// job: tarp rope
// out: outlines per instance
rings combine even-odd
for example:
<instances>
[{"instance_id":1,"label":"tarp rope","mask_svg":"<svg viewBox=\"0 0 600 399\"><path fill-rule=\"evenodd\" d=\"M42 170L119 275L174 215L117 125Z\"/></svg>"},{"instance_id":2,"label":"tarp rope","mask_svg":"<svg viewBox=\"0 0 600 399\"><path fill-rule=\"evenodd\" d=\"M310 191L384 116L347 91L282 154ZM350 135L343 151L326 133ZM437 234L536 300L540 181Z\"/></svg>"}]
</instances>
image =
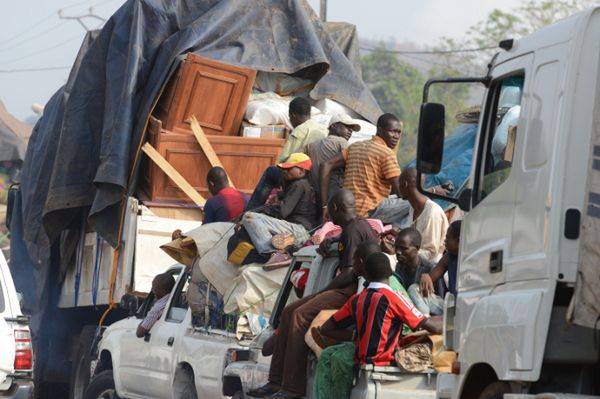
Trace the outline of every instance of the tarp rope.
<instances>
[{"instance_id":1,"label":"tarp rope","mask_svg":"<svg viewBox=\"0 0 600 399\"><path fill-rule=\"evenodd\" d=\"M82 221L80 235L76 250L76 270L74 286L74 306L77 307L80 288L81 278L83 263L83 256L85 245L86 223L86 219L85 215L82 215Z\"/></svg>"},{"instance_id":2,"label":"tarp rope","mask_svg":"<svg viewBox=\"0 0 600 399\"><path fill-rule=\"evenodd\" d=\"M96 240L96 253L94 266L92 280L92 303L95 307L97 303L97 298L100 282L100 267L102 258L102 254L103 240L98 234Z\"/></svg>"},{"instance_id":3,"label":"tarp rope","mask_svg":"<svg viewBox=\"0 0 600 399\"><path fill-rule=\"evenodd\" d=\"M109 306L103 314L99 321L99 326L103 325L105 319L113 308L117 307L117 305L114 301L114 295L118 265L124 221L125 217L125 210L127 206L127 194L128 188L131 184L142 150L141 150L147 130L150 118L168 82L168 81L163 84L157 97L154 102L146 119L141 137L139 142L137 148L133 164L131 169L127 187L123 191L122 197L120 221L118 233L117 245L113 254L113 260L110 278L109 292L108 296Z\"/></svg>"}]
</instances>

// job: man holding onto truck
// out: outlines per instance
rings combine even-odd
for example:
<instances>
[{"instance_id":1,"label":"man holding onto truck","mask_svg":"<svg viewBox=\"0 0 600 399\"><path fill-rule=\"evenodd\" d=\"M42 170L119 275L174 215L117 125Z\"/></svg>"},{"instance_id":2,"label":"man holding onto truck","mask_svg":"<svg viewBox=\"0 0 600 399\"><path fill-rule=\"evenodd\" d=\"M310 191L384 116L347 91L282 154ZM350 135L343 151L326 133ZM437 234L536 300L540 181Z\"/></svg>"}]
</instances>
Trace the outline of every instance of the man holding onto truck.
<instances>
[{"instance_id":1,"label":"man holding onto truck","mask_svg":"<svg viewBox=\"0 0 600 399\"><path fill-rule=\"evenodd\" d=\"M155 296L156 299L152 307L142 322L138 326L136 330L136 336L140 338L144 337L158 320L161 316L165 308L168 301L169 295L175 284L175 280L171 274L167 273L163 273L158 275L153 279L151 291Z\"/></svg>"},{"instance_id":2,"label":"man holding onto truck","mask_svg":"<svg viewBox=\"0 0 600 399\"><path fill-rule=\"evenodd\" d=\"M305 98L301 97L297 97L289 103L289 118L291 124L294 128L289 135L279 158L279 163L284 162L289 158L291 154L302 152L303 147L327 136L327 127L311 119L311 106L309 101ZM271 166L266 169L258 183L247 205L246 210L253 210L263 205L267 199L272 190L281 186L283 178L280 169L275 166Z\"/></svg>"},{"instance_id":3,"label":"man holding onto truck","mask_svg":"<svg viewBox=\"0 0 600 399\"><path fill-rule=\"evenodd\" d=\"M375 209L379 203L391 193L400 195L398 180L401 172L394 150L399 143L403 127L402 123L395 115L387 113L378 118L377 125L377 133L372 139L355 143L343 150L341 154L323 163L320 168L319 175L320 193L324 210L326 206L329 190L329 184L332 172L337 169L345 168L343 186L355 195L357 206L356 210L359 216L366 217L369 210Z\"/></svg>"},{"instance_id":4,"label":"man holding onto truck","mask_svg":"<svg viewBox=\"0 0 600 399\"><path fill-rule=\"evenodd\" d=\"M353 271L354 255L358 246L364 241L378 241L367 221L356 214L354 196L348 190L342 189L329 202L329 211L334 223L342 227L343 231L339 239L338 253L340 258L339 274L324 291L301 299L289 305L283 310L276 336L269 374L269 383L247 393L251 396L283 399L288 398L298 398L304 396L306 388L306 379L307 357L309 349L304 340L305 335L312 321L321 310L340 308L348 298L356 292L358 283L358 278ZM332 241L326 239L322 244L321 250L325 251Z\"/></svg>"}]
</instances>

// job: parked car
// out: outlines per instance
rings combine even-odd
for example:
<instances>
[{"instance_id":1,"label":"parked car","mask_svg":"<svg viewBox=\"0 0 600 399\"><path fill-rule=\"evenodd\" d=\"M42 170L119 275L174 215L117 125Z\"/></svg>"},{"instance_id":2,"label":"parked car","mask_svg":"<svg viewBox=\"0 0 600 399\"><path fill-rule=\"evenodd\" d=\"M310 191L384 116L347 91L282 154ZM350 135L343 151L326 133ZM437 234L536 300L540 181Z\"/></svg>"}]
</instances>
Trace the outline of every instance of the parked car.
<instances>
[{"instance_id":1,"label":"parked car","mask_svg":"<svg viewBox=\"0 0 600 399\"><path fill-rule=\"evenodd\" d=\"M33 353L28 318L22 314L17 293L4 255L0 251L0 397L14 399L29 398L33 397L34 388L32 376L33 362Z\"/></svg>"}]
</instances>

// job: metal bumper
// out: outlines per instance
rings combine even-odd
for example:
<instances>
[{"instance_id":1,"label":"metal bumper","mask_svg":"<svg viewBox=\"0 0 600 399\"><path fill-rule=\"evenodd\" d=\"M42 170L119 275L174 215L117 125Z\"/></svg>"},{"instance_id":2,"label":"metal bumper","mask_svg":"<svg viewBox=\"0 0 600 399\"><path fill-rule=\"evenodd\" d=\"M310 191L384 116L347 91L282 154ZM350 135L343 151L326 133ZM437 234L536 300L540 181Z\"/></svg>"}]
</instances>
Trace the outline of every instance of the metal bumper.
<instances>
[{"instance_id":1,"label":"metal bumper","mask_svg":"<svg viewBox=\"0 0 600 399\"><path fill-rule=\"evenodd\" d=\"M0 391L0 399L6 399L8 398L13 399L29 399L33 398L34 386L32 380L15 380L9 389L5 391Z\"/></svg>"}]
</instances>

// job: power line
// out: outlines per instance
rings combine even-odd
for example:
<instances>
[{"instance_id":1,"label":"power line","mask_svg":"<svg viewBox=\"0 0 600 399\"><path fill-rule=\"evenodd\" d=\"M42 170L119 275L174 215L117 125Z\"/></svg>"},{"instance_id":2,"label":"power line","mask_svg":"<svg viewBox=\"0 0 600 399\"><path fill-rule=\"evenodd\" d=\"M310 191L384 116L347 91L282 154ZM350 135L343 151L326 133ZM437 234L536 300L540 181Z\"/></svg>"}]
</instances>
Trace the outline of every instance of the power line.
<instances>
[{"instance_id":1,"label":"power line","mask_svg":"<svg viewBox=\"0 0 600 399\"><path fill-rule=\"evenodd\" d=\"M62 21L62 22L31 37L17 42L9 45L9 46L2 48L0 48L0 52L3 52L9 50L36 39L45 34L59 28L60 27L68 23L68 21Z\"/></svg>"},{"instance_id":2,"label":"power line","mask_svg":"<svg viewBox=\"0 0 600 399\"><path fill-rule=\"evenodd\" d=\"M21 31L1 40L0 41L0 45L8 43L16 39L25 34L30 33L31 30L37 28L43 23L50 19L57 14L60 10L64 10L69 9L80 6L89 3L93 0L84 0L82 1L78 1L68 5L60 8L46 15ZM103 5L111 2L115 0L108 0L103 2L99 1L93 4L92 3L92 7L98 5Z\"/></svg>"},{"instance_id":3,"label":"power line","mask_svg":"<svg viewBox=\"0 0 600 399\"><path fill-rule=\"evenodd\" d=\"M10 73L29 72L47 71L54 70L60 70L69 69L72 67L70 66L54 66L52 67L28 68L14 69L0 69L0 73Z\"/></svg>"},{"instance_id":4,"label":"power line","mask_svg":"<svg viewBox=\"0 0 600 399\"><path fill-rule=\"evenodd\" d=\"M41 50L36 51L25 55L21 57L14 59L6 63L2 64L3 65L12 63L38 55L49 51L56 48L64 45L73 41L77 39L82 40L82 36L83 35L79 34L77 35L72 37L68 39L53 46L47 47Z\"/></svg>"},{"instance_id":5,"label":"power line","mask_svg":"<svg viewBox=\"0 0 600 399\"><path fill-rule=\"evenodd\" d=\"M388 50L390 49L372 47L364 46L360 46L361 49L367 51L381 51L386 53L399 54L447 54L460 53L477 52L495 49L497 48L497 46L493 46L474 48L459 49L445 50L438 50L416 51Z\"/></svg>"}]
</instances>

